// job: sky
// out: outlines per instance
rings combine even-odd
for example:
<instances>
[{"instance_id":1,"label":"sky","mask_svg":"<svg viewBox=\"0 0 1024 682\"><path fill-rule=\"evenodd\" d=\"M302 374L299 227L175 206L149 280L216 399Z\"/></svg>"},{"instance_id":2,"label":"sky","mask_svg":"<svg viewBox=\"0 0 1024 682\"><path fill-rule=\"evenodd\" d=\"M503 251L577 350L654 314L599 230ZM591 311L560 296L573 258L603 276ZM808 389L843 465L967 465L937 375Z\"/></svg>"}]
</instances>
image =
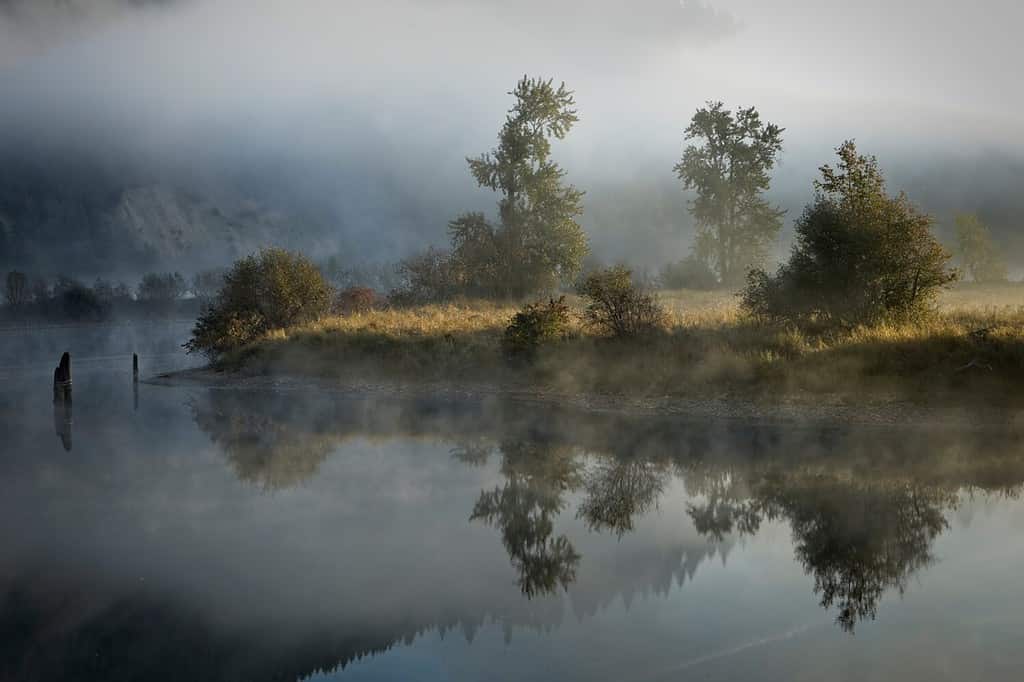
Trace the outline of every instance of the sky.
<instances>
[{"instance_id":1,"label":"sky","mask_svg":"<svg viewBox=\"0 0 1024 682\"><path fill-rule=\"evenodd\" d=\"M785 127L785 150L775 184L784 191L808 191L817 169L840 143L851 137L911 185L915 174L956 159L968 164L988 152L1024 158L1024 90L1016 85L1016 67L1024 61L1024 44L1016 35L1024 20L1024 4L993 0L975 2L792 0L683 0L371 0L0 0L0 150L29 141L59 151L123 149L162 162L198 166L213 152L242 164L250 155L277 154L322 164L381 167L427 196L468 192L464 158L491 148L509 102L507 93L522 74L553 77L575 90L582 122L554 152L573 180L588 188L664 172L667 181L684 145L682 132L695 109L710 100L759 108L764 118Z\"/></svg>"}]
</instances>

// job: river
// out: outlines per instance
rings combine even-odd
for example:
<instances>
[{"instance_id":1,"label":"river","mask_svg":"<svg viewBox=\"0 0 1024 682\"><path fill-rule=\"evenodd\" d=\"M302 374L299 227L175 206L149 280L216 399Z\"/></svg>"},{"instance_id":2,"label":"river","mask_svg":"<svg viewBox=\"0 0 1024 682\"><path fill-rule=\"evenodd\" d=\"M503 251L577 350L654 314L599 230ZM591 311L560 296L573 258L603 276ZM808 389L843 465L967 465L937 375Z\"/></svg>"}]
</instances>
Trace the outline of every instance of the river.
<instances>
[{"instance_id":1,"label":"river","mask_svg":"<svg viewBox=\"0 0 1024 682\"><path fill-rule=\"evenodd\" d=\"M143 377L196 364L179 350L187 325L5 331L0 341L0 680L72 680L1016 680L1024 673L1024 501L1024 431L1000 429L853 427L616 415L491 397L467 399L194 386L132 385L130 354L140 353ZM63 349L75 356L73 407L53 406L49 379Z\"/></svg>"}]
</instances>

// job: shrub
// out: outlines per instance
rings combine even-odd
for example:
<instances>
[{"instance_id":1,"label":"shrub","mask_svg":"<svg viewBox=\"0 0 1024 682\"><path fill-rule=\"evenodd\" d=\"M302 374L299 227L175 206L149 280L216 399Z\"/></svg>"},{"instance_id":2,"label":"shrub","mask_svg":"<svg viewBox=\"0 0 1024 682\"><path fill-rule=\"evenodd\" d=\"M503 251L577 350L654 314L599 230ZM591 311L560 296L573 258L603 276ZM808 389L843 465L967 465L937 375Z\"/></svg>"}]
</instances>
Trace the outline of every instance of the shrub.
<instances>
[{"instance_id":1,"label":"shrub","mask_svg":"<svg viewBox=\"0 0 1024 682\"><path fill-rule=\"evenodd\" d=\"M850 324L865 323L889 317L908 317L928 310L939 290L957 278L946 266L950 256L932 234L933 218L918 211L903 194L888 196L876 159L858 154L852 141L838 148L839 168L822 167L823 180L816 182L817 196L796 223L796 243L789 261L773 277L761 272L752 273L741 296L744 307L755 315L796 321L812 319Z\"/></svg>"},{"instance_id":2,"label":"shrub","mask_svg":"<svg viewBox=\"0 0 1024 682\"><path fill-rule=\"evenodd\" d=\"M570 312L563 296L558 299L549 299L548 304L541 301L527 305L520 311L515 314L504 332L503 341L503 348L510 357L532 358L542 344L562 339L566 336L570 320Z\"/></svg>"},{"instance_id":3,"label":"shrub","mask_svg":"<svg viewBox=\"0 0 1024 682\"><path fill-rule=\"evenodd\" d=\"M201 352L214 357L250 342L271 329L283 328L311 321L328 312L331 302L331 289L316 266L303 256L277 248L271 248L237 261L225 276L223 285L215 300L198 319L191 339L184 345L189 352Z\"/></svg>"},{"instance_id":4,"label":"shrub","mask_svg":"<svg viewBox=\"0 0 1024 682\"><path fill-rule=\"evenodd\" d=\"M376 292L372 288L355 286L356 287L350 287L340 292L336 298L334 306L336 311L341 314L363 313L371 310L376 306L378 299Z\"/></svg>"},{"instance_id":5,"label":"shrub","mask_svg":"<svg viewBox=\"0 0 1024 682\"><path fill-rule=\"evenodd\" d=\"M388 294L389 301L397 305L412 305L441 302L452 299L460 290L451 257L447 252L431 247L425 251L401 261L395 269L402 283Z\"/></svg>"},{"instance_id":6,"label":"shrub","mask_svg":"<svg viewBox=\"0 0 1024 682\"><path fill-rule=\"evenodd\" d=\"M707 263L693 255L675 263L666 264L661 270L659 276L659 283L662 288L669 289L714 290L719 286L718 279Z\"/></svg>"},{"instance_id":7,"label":"shrub","mask_svg":"<svg viewBox=\"0 0 1024 682\"><path fill-rule=\"evenodd\" d=\"M630 270L622 265L594 272L586 277L580 287L579 293L588 300L585 316L590 325L615 337L629 337L652 332L664 324L665 312L651 294L635 284Z\"/></svg>"}]
</instances>

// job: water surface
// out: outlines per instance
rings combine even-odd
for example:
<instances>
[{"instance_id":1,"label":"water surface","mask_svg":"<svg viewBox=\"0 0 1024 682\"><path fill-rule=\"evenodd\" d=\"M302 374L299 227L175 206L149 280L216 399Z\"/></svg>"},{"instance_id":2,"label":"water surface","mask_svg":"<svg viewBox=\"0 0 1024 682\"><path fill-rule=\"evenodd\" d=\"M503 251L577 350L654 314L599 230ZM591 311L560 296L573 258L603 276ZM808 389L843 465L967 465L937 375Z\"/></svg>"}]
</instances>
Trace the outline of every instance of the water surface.
<instances>
[{"instance_id":1,"label":"water surface","mask_svg":"<svg viewBox=\"0 0 1024 682\"><path fill-rule=\"evenodd\" d=\"M1020 679L1024 666L1024 503L1024 440L1014 431L761 425L593 414L502 400L401 399L301 391L247 391L194 387L132 386L127 351L142 346L144 374L188 363L168 340L184 333L179 327L162 334L113 334L77 354L73 409L53 408L48 382L53 348L21 339L20 364L5 358L0 382L0 680L739 680L979 680Z\"/></svg>"}]
</instances>

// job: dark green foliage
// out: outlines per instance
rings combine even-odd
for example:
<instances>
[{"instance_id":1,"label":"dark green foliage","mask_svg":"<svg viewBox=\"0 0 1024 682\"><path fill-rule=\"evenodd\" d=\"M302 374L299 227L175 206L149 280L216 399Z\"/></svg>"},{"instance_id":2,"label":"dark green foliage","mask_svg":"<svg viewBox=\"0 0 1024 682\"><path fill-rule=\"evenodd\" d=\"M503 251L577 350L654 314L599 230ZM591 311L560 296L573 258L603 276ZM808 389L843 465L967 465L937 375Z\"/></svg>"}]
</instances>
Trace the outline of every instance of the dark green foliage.
<instances>
[{"instance_id":1,"label":"dark green foliage","mask_svg":"<svg viewBox=\"0 0 1024 682\"><path fill-rule=\"evenodd\" d=\"M750 269L762 266L769 248L781 229L783 212L770 204L762 196L770 187L770 173L781 150L783 129L773 124L765 124L754 107L731 112L720 102L712 102L697 111L686 131L686 140L700 139L704 145L687 147L680 162L674 168L685 189L696 191L697 197L691 202L691 212L696 221L698 231L693 254L714 270L720 282L727 286L739 284Z\"/></svg>"},{"instance_id":2,"label":"dark green foliage","mask_svg":"<svg viewBox=\"0 0 1024 682\"><path fill-rule=\"evenodd\" d=\"M411 305L440 302L451 299L459 293L460 287L451 258L448 253L430 247L424 252L405 259L398 264L396 271L401 283L398 287L389 293L389 302L398 305Z\"/></svg>"},{"instance_id":3,"label":"dark green foliage","mask_svg":"<svg viewBox=\"0 0 1024 682\"><path fill-rule=\"evenodd\" d=\"M224 284L215 301L199 318L193 330L193 336L185 346L190 353L199 351L213 357L245 345L270 330L284 328L314 320L329 311L332 297L331 289L316 266L303 256L278 248L271 248L237 261L225 276Z\"/></svg>"},{"instance_id":4,"label":"dark green foliage","mask_svg":"<svg viewBox=\"0 0 1024 682\"><path fill-rule=\"evenodd\" d=\"M659 276L659 283L662 288L671 289L710 290L717 288L719 284L716 275L706 262L695 255L690 256L678 262L665 265L661 270Z\"/></svg>"},{"instance_id":5,"label":"dark green foliage","mask_svg":"<svg viewBox=\"0 0 1024 682\"><path fill-rule=\"evenodd\" d=\"M481 213L470 213L453 220L449 226L452 242L452 263L461 285L468 294L496 298L516 298L555 288L561 282L571 281L578 272L587 250L586 238L576 218L582 214L582 192L562 182L566 173L550 159L551 138L563 139L578 119L573 94L563 84L556 88L551 81L523 77L511 94L517 99L499 135L499 145L495 150L469 162L470 170L479 185L500 193L497 224L492 223Z\"/></svg>"},{"instance_id":6,"label":"dark green foliage","mask_svg":"<svg viewBox=\"0 0 1024 682\"><path fill-rule=\"evenodd\" d=\"M614 337L631 337L653 332L662 327L665 321L665 313L653 295L634 284L631 270L623 266L616 266L608 269L596 271L587 276L579 287L579 293L589 301L584 315L590 325Z\"/></svg>"},{"instance_id":7,"label":"dark green foliage","mask_svg":"<svg viewBox=\"0 0 1024 682\"><path fill-rule=\"evenodd\" d=\"M570 318L570 311L563 296L557 299L551 299L546 303L540 301L527 305L520 311L514 315L504 333L503 348L508 357L532 358L541 345L562 339L567 335Z\"/></svg>"},{"instance_id":8,"label":"dark green foliage","mask_svg":"<svg viewBox=\"0 0 1024 682\"><path fill-rule=\"evenodd\" d=\"M928 310L940 288L954 281L957 275L946 267L950 256L932 234L933 218L918 211L902 193L894 197L887 195L883 177L874 158L860 155L851 141L838 148L839 167L822 166L822 180L814 183L818 195L796 223L797 240L790 259L773 277L761 272L752 272L742 296L745 308L756 314L772 318L799 320L816 319L847 323L869 322L888 317L910 316Z\"/></svg>"}]
</instances>

